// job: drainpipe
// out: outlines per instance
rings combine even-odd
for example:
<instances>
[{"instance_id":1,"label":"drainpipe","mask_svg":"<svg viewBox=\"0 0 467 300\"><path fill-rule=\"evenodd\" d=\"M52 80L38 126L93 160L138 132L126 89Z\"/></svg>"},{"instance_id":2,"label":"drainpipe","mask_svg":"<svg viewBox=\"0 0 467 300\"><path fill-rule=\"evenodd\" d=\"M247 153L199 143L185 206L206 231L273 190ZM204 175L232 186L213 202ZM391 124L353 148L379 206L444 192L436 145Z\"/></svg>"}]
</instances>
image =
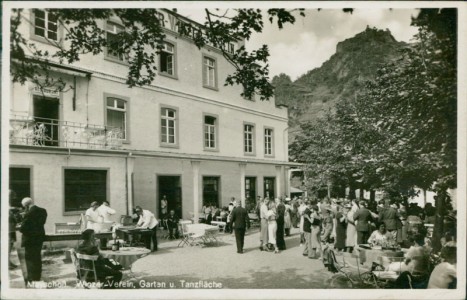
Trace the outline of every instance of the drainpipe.
<instances>
[{"instance_id":1,"label":"drainpipe","mask_svg":"<svg viewBox=\"0 0 467 300\"><path fill-rule=\"evenodd\" d=\"M134 166L134 157L132 157L132 153L130 151L126 157L125 156L126 182L126 201L127 215L131 215L132 214L133 206L134 206L133 199L133 186L132 177Z\"/></svg>"},{"instance_id":2,"label":"drainpipe","mask_svg":"<svg viewBox=\"0 0 467 300\"><path fill-rule=\"evenodd\" d=\"M73 76L73 93L72 106L74 112L76 109L76 76Z\"/></svg>"}]
</instances>

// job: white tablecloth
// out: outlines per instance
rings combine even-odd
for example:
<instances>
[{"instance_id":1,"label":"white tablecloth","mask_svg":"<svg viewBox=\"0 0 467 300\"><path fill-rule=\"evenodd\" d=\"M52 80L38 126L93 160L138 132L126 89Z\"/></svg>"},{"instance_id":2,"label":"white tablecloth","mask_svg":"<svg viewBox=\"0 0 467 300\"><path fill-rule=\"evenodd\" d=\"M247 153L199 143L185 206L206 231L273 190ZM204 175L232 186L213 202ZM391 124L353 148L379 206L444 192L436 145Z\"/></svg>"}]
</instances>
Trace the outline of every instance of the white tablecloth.
<instances>
[{"instance_id":1,"label":"white tablecloth","mask_svg":"<svg viewBox=\"0 0 467 300\"><path fill-rule=\"evenodd\" d=\"M100 250L100 254L104 257L113 259L121 264L125 269L129 269L134 262L140 258L147 255L151 251L147 248L135 247L124 247L117 251L107 250Z\"/></svg>"}]
</instances>

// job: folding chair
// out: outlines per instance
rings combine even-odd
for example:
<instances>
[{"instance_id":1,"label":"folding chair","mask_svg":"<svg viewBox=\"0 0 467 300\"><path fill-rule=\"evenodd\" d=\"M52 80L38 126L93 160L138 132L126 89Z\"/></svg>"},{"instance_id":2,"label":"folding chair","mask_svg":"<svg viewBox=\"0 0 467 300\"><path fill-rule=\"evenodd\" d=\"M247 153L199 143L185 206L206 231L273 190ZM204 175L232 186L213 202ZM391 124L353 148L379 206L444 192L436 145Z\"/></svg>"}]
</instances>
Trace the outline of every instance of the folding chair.
<instances>
[{"instance_id":1,"label":"folding chair","mask_svg":"<svg viewBox=\"0 0 467 300\"><path fill-rule=\"evenodd\" d=\"M209 238L206 236L205 231L204 229L200 229L196 231L189 230L187 225L184 226L186 226L185 230L187 230L188 234L188 242L190 245L191 246L195 245L199 245L199 241L200 241L204 244L209 241Z\"/></svg>"},{"instance_id":2,"label":"folding chair","mask_svg":"<svg viewBox=\"0 0 467 300\"><path fill-rule=\"evenodd\" d=\"M323 249L323 262L325 266L330 272L334 273L330 279L330 287L337 287L341 288L343 286L334 286L335 282L340 279L345 279L345 284L351 284L347 287L353 288L355 282L351 277L351 271L346 270L347 266L338 262L335 255L334 251L328 247Z\"/></svg>"},{"instance_id":3,"label":"folding chair","mask_svg":"<svg viewBox=\"0 0 467 300\"><path fill-rule=\"evenodd\" d=\"M77 253L72 249L71 254L72 260L77 269L78 279L87 282L91 282L100 283L101 281L99 280L95 264L98 258L98 255L88 255ZM90 287L102 288L106 285L103 282L102 284L93 285ZM103 281L105 282L112 279L112 276L106 276ZM85 287L89 287L88 285L84 285Z\"/></svg>"},{"instance_id":4,"label":"folding chair","mask_svg":"<svg viewBox=\"0 0 467 300\"><path fill-rule=\"evenodd\" d=\"M162 225L161 229L166 228L166 232L163 236L164 239L169 239L170 237L170 232L168 226L168 221L167 219L163 219L162 221L161 219L163 226Z\"/></svg>"},{"instance_id":5,"label":"folding chair","mask_svg":"<svg viewBox=\"0 0 467 300\"><path fill-rule=\"evenodd\" d=\"M361 265L360 258L358 254L343 252L342 255L342 264L339 270L341 273L345 273L345 276L347 276L353 286L358 285L362 286L369 285L375 286L375 280L371 271L371 270L366 268ZM358 276L353 276L355 272L352 271L356 269L356 275ZM355 264L351 263L351 261L355 261ZM352 276L353 278L349 277Z\"/></svg>"},{"instance_id":6,"label":"folding chair","mask_svg":"<svg viewBox=\"0 0 467 300\"><path fill-rule=\"evenodd\" d=\"M190 245L189 240L189 233L185 225L192 224L191 221L184 220L180 220L179 223L179 231L181 234L181 240L178 245L177 247L179 247L181 245Z\"/></svg>"}]
</instances>

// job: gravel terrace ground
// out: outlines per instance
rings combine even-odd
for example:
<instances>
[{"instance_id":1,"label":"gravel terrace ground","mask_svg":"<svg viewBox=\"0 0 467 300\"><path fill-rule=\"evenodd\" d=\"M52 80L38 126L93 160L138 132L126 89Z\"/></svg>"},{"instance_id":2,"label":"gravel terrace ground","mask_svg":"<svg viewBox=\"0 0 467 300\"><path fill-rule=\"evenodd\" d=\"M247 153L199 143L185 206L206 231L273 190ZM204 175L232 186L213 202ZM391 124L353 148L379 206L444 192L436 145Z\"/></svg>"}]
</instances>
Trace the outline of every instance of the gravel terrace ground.
<instances>
[{"instance_id":1,"label":"gravel terrace ground","mask_svg":"<svg viewBox=\"0 0 467 300\"><path fill-rule=\"evenodd\" d=\"M332 274L325 269L321 260L309 259L302 255L303 248L299 244L299 236L298 229L292 229L292 235L286 238L287 250L282 251L278 254L259 250L259 235L258 228L254 228L246 232L244 254L236 254L235 236L231 234L219 233L218 237L220 241L218 245L177 247L179 240L168 240L159 238L159 250L140 259L133 264L132 272L125 271L123 281L132 285L136 288L141 288L148 284L156 284L155 288L163 288L160 284L165 284L167 289L172 282L176 288L182 288L182 281L191 282L207 281L221 284L222 288L235 289L241 288L248 289L274 289L297 288L306 289L321 288L330 288L329 284ZM60 286L54 288L76 288L76 280L74 268L71 262L64 261L64 253L43 256L43 281L48 282L54 281L66 282L66 287ZM10 288L24 288L21 268L10 271ZM337 284L334 288L343 288L347 286ZM18 264L18 258L12 255L14 262Z\"/></svg>"}]
</instances>

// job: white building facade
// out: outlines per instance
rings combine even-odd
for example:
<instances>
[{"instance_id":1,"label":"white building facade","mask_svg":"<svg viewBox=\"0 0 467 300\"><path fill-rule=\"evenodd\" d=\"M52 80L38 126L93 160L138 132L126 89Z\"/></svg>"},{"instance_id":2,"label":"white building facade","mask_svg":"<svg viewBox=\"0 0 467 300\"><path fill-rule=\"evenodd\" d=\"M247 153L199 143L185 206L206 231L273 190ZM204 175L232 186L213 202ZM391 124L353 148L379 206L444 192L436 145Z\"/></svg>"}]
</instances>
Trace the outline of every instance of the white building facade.
<instances>
[{"instance_id":1,"label":"white building facade","mask_svg":"<svg viewBox=\"0 0 467 300\"><path fill-rule=\"evenodd\" d=\"M160 201L165 194L168 200L168 208L176 210L183 218L196 218L204 205L227 206L233 196L251 208L257 196L279 197L287 194L289 189L287 171L292 164L288 162L287 133L287 107L277 107L273 101L247 100L240 96L243 89L239 86L224 86L225 77L234 71L218 49L208 46L198 50L193 41L177 34L177 22L193 22L167 10L160 10L161 18L164 19L166 38L163 52L158 57L158 77L148 86L129 88L125 82L129 67L124 59L108 51L97 55L83 55L78 63L71 65L52 64L53 76L63 79L70 88L62 91L40 89L32 83L12 84L10 102L10 189L16 197L16 203L26 196L32 196L38 205L47 209L49 216L46 230L51 231L54 223L76 221L78 215L88 208L91 202L108 200L119 216L131 214L134 206L139 205L160 215ZM55 19L44 10L23 10L23 18L31 22L22 22L20 30L27 39L44 49L54 50L49 40L62 42L64 30ZM107 39L124 29L116 19L98 23L107 30ZM228 47L240 47L233 44Z\"/></svg>"}]
</instances>

